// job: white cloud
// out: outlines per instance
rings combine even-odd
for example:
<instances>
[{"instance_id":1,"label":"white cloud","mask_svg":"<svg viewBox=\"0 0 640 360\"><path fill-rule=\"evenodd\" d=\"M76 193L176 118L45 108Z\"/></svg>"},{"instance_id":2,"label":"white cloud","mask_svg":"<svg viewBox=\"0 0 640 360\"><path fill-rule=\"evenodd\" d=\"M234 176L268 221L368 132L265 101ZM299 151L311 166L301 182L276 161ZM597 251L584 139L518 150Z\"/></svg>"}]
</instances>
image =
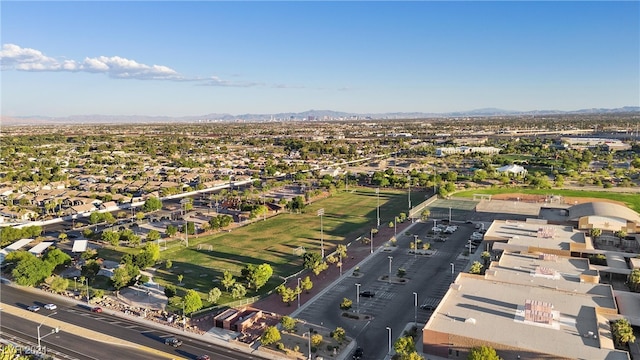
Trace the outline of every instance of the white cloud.
<instances>
[{"instance_id":1,"label":"white cloud","mask_svg":"<svg viewBox=\"0 0 640 360\"><path fill-rule=\"evenodd\" d=\"M203 86L228 87L266 87L286 89L304 89L306 86L278 84L271 85L260 82L240 81L233 81L222 79L216 76L204 77L186 77L169 67L162 65L146 65L133 60L117 56L106 57L108 56L88 57L81 61L64 59L60 60L46 55L36 49L24 48L14 44L4 44L0 53L0 68L4 71L13 70L39 72L51 71L56 72L81 72L103 74L115 79L161 80L178 81L188 81L197 83Z\"/></svg>"},{"instance_id":2,"label":"white cloud","mask_svg":"<svg viewBox=\"0 0 640 360\"><path fill-rule=\"evenodd\" d=\"M110 57L102 56L95 58L86 58L81 63L74 60L59 60L45 55L36 49L24 48L14 44L4 44L0 53L0 61L2 70L37 71L57 71L103 73L113 78L128 79L151 80L165 80L186 81L195 79L188 79L181 75L176 71L166 66L158 65L148 65L136 62L136 61L117 56Z\"/></svg>"}]
</instances>

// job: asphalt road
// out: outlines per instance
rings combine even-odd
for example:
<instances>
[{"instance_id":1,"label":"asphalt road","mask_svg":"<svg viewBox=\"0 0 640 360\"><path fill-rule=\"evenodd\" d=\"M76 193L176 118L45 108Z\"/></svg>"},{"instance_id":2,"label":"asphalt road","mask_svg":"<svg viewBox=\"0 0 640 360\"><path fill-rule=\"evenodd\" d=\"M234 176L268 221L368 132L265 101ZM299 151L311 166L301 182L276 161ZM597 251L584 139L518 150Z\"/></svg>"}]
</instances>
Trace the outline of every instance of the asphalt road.
<instances>
[{"instance_id":1,"label":"asphalt road","mask_svg":"<svg viewBox=\"0 0 640 360\"><path fill-rule=\"evenodd\" d=\"M168 353L180 358L195 359L198 355L207 354L214 359L232 359L236 360L255 359L263 359L255 355L250 355L205 341L184 336L178 331L174 333L145 324L136 322L134 318L128 319L103 313L93 313L74 302L42 292L27 291L17 287L9 286L2 284L0 288L3 306L14 306L24 309L33 304L41 306L47 303L55 303L58 307L56 314L52 317L58 320L107 335ZM111 344L99 342L92 342L74 335L61 332L45 337L46 346L56 350L67 349L69 353L78 358L83 358L77 354L85 354L85 359L105 359L109 358L130 359L158 359L157 355L143 353ZM3 313L1 329L9 333L21 332L24 337L37 344L37 324ZM164 344L164 338L174 335L184 341L183 345L175 349ZM49 332L51 328L46 328L46 320L41 329L42 334ZM52 312L43 308L38 313L45 316ZM126 354L125 356L114 356L119 353Z\"/></svg>"},{"instance_id":2,"label":"asphalt road","mask_svg":"<svg viewBox=\"0 0 640 360\"><path fill-rule=\"evenodd\" d=\"M444 242L431 242L436 253L430 257L408 253L409 243L415 240L412 234L417 234L424 242L425 236L434 223L430 222L414 224L410 236L400 235L398 239L398 246L389 251L380 251L369 258L360 268L361 277L346 277L303 311L298 317L311 323L321 324L331 330L339 326L344 328L350 336L355 338L359 346L363 347L366 359L384 359L388 352L389 334L387 327L391 328L392 344L399 337L407 324L414 322L416 314L418 323L425 324L432 312L414 307L416 291L419 305L426 303L437 304L446 292L454 276L466 266L468 260L457 260L458 255L463 252L473 228L472 224L459 224L459 229ZM353 310L371 318L356 320L343 317L339 305L344 297L353 300ZM379 278L388 274L390 262L392 278L400 267L406 269L405 284L390 283ZM360 292L368 290L376 292L373 298L360 297L358 303L356 294L359 287ZM454 274L450 271L453 262Z\"/></svg>"}]
</instances>

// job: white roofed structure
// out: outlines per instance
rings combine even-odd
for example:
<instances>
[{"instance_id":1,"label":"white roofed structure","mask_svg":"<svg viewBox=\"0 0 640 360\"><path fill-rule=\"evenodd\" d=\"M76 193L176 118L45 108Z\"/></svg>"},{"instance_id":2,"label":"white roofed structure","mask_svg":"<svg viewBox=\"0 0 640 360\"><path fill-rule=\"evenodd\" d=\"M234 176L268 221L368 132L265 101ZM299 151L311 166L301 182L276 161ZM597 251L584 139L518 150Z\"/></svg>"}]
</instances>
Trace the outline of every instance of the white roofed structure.
<instances>
[{"instance_id":1,"label":"white roofed structure","mask_svg":"<svg viewBox=\"0 0 640 360\"><path fill-rule=\"evenodd\" d=\"M37 256L41 255L43 251L47 249L49 246L53 245L53 242L41 242L30 249L29 252Z\"/></svg>"},{"instance_id":2,"label":"white roofed structure","mask_svg":"<svg viewBox=\"0 0 640 360\"><path fill-rule=\"evenodd\" d=\"M86 251L88 243L88 240L75 240L73 244L72 252L76 253L77 252L82 252Z\"/></svg>"}]
</instances>

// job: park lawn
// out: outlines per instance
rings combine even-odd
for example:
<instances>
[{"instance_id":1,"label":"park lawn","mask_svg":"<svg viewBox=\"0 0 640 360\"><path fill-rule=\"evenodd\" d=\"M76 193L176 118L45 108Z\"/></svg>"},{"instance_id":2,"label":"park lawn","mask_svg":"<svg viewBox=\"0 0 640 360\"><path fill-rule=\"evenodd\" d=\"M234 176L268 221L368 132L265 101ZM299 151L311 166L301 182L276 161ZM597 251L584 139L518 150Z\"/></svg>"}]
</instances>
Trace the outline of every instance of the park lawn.
<instances>
[{"instance_id":1,"label":"park lawn","mask_svg":"<svg viewBox=\"0 0 640 360\"><path fill-rule=\"evenodd\" d=\"M463 197L472 198L474 194L501 194L518 193L540 195L558 195L566 197L599 198L624 202L628 207L637 212L640 212L640 195L633 193L636 189L629 189L629 193L622 193L602 191L568 190L570 189L535 189L513 188L496 188L494 189L483 189L467 190L455 193L455 197Z\"/></svg>"},{"instance_id":2,"label":"park lawn","mask_svg":"<svg viewBox=\"0 0 640 360\"><path fill-rule=\"evenodd\" d=\"M156 273L157 281L162 285L169 284L178 285L177 275L184 275L182 282L178 287L179 292L189 289L197 289L206 299L206 294L211 288L216 286L223 290L223 300L227 294L219 283L224 271L229 269L237 278L246 264L257 264L268 263L273 267L274 276L259 292L249 291L246 296L260 295L271 290L283 281L278 277L286 277L296 273L302 269L302 258L294 253L294 249L302 245L307 251L320 252L321 246L320 217L316 215L318 209L324 208L322 224L325 255L329 255L338 244L346 244L361 236L368 236L370 229L376 227L377 219L376 207L378 200L375 189L359 188L353 192L340 192L307 206L302 213L282 213L265 221L259 221L232 230L202 237L189 239L189 249L179 246L171 246L166 250L161 252L161 260L171 260L173 264L171 269L163 269ZM408 204L407 192L400 190L381 189L379 198L380 208L381 227L386 226L401 212L406 212ZM415 190L412 194L412 204L417 204L424 199L424 193Z\"/></svg>"}]
</instances>

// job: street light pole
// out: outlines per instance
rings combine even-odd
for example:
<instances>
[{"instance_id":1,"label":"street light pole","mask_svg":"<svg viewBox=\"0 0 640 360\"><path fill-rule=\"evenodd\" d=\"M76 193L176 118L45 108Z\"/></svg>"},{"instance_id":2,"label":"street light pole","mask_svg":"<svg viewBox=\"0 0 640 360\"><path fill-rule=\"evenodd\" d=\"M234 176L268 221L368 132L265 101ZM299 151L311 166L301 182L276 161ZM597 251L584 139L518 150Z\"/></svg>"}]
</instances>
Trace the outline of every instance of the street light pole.
<instances>
[{"instance_id":1,"label":"street light pole","mask_svg":"<svg viewBox=\"0 0 640 360\"><path fill-rule=\"evenodd\" d=\"M392 330L390 327L386 327L386 328L388 332L388 358L391 359L392 335Z\"/></svg>"},{"instance_id":2,"label":"street light pole","mask_svg":"<svg viewBox=\"0 0 640 360\"><path fill-rule=\"evenodd\" d=\"M408 176L408 215L411 219L412 223L413 223L413 218L411 215L411 176Z\"/></svg>"},{"instance_id":3,"label":"street light pole","mask_svg":"<svg viewBox=\"0 0 640 360\"><path fill-rule=\"evenodd\" d=\"M342 275L342 254L340 251L339 256L339 262L340 274L340 278Z\"/></svg>"},{"instance_id":4,"label":"street light pole","mask_svg":"<svg viewBox=\"0 0 640 360\"><path fill-rule=\"evenodd\" d=\"M74 276L74 291L77 291L77 276Z\"/></svg>"},{"instance_id":5,"label":"street light pole","mask_svg":"<svg viewBox=\"0 0 640 360\"><path fill-rule=\"evenodd\" d=\"M418 296L417 292L413 292L414 298L414 321L416 328L417 326L417 312L418 300Z\"/></svg>"},{"instance_id":6,"label":"street light pole","mask_svg":"<svg viewBox=\"0 0 640 360\"><path fill-rule=\"evenodd\" d=\"M394 238L397 238L397 216L395 216L394 219Z\"/></svg>"},{"instance_id":7,"label":"street light pole","mask_svg":"<svg viewBox=\"0 0 640 360\"><path fill-rule=\"evenodd\" d=\"M309 328L308 346L308 360L310 360L312 359L311 350L311 340L312 328Z\"/></svg>"},{"instance_id":8,"label":"street light pole","mask_svg":"<svg viewBox=\"0 0 640 360\"><path fill-rule=\"evenodd\" d=\"M454 272L454 267L455 269L454 263L450 263L451 269L452 281L451 281L453 284Z\"/></svg>"},{"instance_id":9,"label":"street light pole","mask_svg":"<svg viewBox=\"0 0 640 360\"><path fill-rule=\"evenodd\" d=\"M389 262L389 274L388 279L390 284L391 282L391 277L392 261L393 257L392 256L388 256Z\"/></svg>"},{"instance_id":10,"label":"street light pole","mask_svg":"<svg viewBox=\"0 0 640 360\"><path fill-rule=\"evenodd\" d=\"M370 234L371 234L370 241L370 253L373 253L373 229L371 229Z\"/></svg>"},{"instance_id":11,"label":"street light pole","mask_svg":"<svg viewBox=\"0 0 640 360\"><path fill-rule=\"evenodd\" d=\"M325 253L323 241L323 222L324 208L322 208L317 210L317 215L320 216L321 222L321 256L323 260L325 256Z\"/></svg>"},{"instance_id":12,"label":"street light pole","mask_svg":"<svg viewBox=\"0 0 640 360\"><path fill-rule=\"evenodd\" d=\"M86 279L87 291L87 305L91 304L90 303L89 300L90 302L89 284L89 278Z\"/></svg>"},{"instance_id":13,"label":"street light pole","mask_svg":"<svg viewBox=\"0 0 640 360\"><path fill-rule=\"evenodd\" d=\"M449 207L449 222L450 224L452 219L451 218L451 207Z\"/></svg>"},{"instance_id":14,"label":"street light pole","mask_svg":"<svg viewBox=\"0 0 640 360\"><path fill-rule=\"evenodd\" d=\"M357 303L357 307L356 312L359 313L359 306L360 288L361 284L360 283L356 283L356 289L357 289L356 293Z\"/></svg>"},{"instance_id":15,"label":"street light pole","mask_svg":"<svg viewBox=\"0 0 640 360\"><path fill-rule=\"evenodd\" d=\"M37 331L38 349L39 353L41 350L41 339L45 337L43 336L42 338L40 334L40 329L42 325L43 325L47 318L56 314L57 314L57 312L53 312L45 317L45 318L37 327ZM58 331L56 327L54 330L53 328L51 333L54 333Z\"/></svg>"},{"instance_id":16,"label":"street light pole","mask_svg":"<svg viewBox=\"0 0 640 360\"><path fill-rule=\"evenodd\" d=\"M380 212L379 195L380 189L378 188L376 188L377 202L377 226L379 229L380 225Z\"/></svg>"},{"instance_id":17,"label":"street light pole","mask_svg":"<svg viewBox=\"0 0 640 360\"><path fill-rule=\"evenodd\" d=\"M300 297L301 289L300 285L301 281L301 278L297 278L298 287L297 291L298 295L297 297L298 303L298 308L300 308Z\"/></svg>"},{"instance_id":18,"label":"street light pole","mask_svg":"<svg viewBox=\"0 0 640 360\"><path fill-rule=\"evenodd\" d=\"M417 256L417 243L418 235L415 235L414 233L414 258L418 257Z\"/></svg>"}]
</instances>

